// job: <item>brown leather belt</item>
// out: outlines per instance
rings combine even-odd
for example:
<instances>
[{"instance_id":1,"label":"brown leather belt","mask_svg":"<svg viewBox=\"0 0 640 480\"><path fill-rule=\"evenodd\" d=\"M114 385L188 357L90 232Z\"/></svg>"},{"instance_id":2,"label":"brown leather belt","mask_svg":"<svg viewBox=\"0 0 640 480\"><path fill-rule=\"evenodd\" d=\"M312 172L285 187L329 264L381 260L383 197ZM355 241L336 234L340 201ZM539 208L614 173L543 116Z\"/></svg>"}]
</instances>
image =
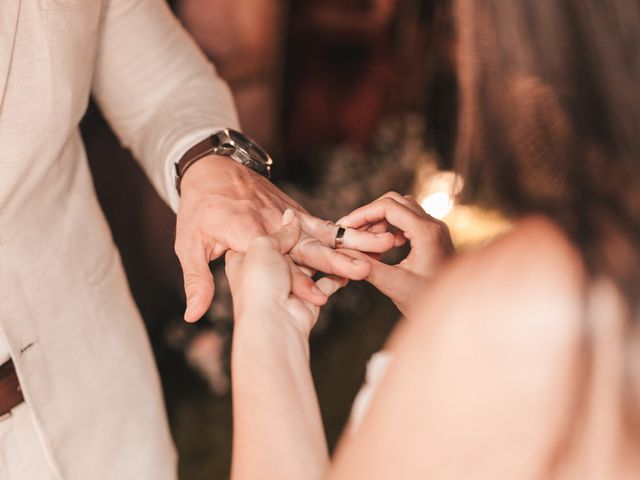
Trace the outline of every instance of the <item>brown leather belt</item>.
<instances>
[{"instance_id":1,"label":"brown leather belt","mask_svg":"<svg viewBox=\"0 0 640 480\"><path fill-rule=\"evenodd\" d=\"M9 361L0 366L0 417L8 413L14 408L22 403L24 399L14 365L12 360Z\"/></svg>"}]
</instances>

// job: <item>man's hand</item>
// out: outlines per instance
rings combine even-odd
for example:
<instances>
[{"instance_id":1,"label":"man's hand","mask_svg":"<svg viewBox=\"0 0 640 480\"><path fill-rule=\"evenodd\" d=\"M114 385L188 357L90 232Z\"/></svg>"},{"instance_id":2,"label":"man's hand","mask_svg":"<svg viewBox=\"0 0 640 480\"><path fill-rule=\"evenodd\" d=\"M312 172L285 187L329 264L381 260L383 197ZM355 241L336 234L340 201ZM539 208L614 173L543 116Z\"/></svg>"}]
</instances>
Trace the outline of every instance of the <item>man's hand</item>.
<instances>
[{"instance_id":1,"label":"man's hand","mask_svg":"<svg viewBox=\"0 0 640 480\"><path fill-rule=\"evenodd\" d=\"M290 254L295 294L306 300L320 305L327 301L327 296L316 290L307 275L296 274L297 266L293 263L349 279L358 280L366 278L371 268L368 262L351 257L333 249L337 226L310 216L295 202L266 179L227 157L210 156L197 161L185 174L181 183L181 200L178 212L175 249L183 270L187 307L184 320L191 322L197 321L210 306L214 293L214 282L208 264L229 249L244 253L254 238L275 232L279 229L283 212L288 208L295 210L302 223L302 235ZM376 235L349 229L345 235L344 247L373 252L387 251L393 244L393 235L386 233Z\"/></svg>"}]
</instances>

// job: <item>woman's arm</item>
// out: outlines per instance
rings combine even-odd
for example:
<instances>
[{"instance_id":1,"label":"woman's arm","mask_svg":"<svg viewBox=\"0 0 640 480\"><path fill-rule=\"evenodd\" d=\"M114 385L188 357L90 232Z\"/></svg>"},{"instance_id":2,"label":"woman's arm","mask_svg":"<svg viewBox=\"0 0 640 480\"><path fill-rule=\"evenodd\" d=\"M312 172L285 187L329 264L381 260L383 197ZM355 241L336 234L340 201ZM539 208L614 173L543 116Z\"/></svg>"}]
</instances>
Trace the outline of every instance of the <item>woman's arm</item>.
<instances>
[{"instance_id":1,"label":"woman's arm","mask_svg":"<svg viewBox=\"0 0 640 480\"><path fill-rule=\"evenodd\" d=\"M318 479L324 476L329 460L327 447L317 399L309 366L308 335L317 318L319 308L292 295L292 282L290 266L284 256L296 243L300 235L300 223L290 210L283 217L284 227L271 237L262 237L255 240L245 255L228 252L226 267L233 295L235 321L231 367L234 422L232 478L236 480L251 479ZM347 282L341 279L326 277L315 284L328 297Z\"/></svg>"},{"instance_id":2,"label":"woman's arm","mask_svg":"<svg viewBox=\"0 0 640 480\"><path fill-rule=\"evenodd\" d=\"M234 331L232 359L232 371L234 426L233 445L232 480L255 479L322 479L330 461L317 399L309 366L308 340L299 332L276 319L269 318L269 312L253 312L236 319L237 325Z\"/></svg>"},{"instance_id":3,"label":"woman's arm","mask_svg":"<svg viewBox=\"0 0 640 480\"><path fill-rule=\"evenodd\" d=\"M279 241L262 237L254 243L246 255L228 254L228 272L234 296L236 320L233 359L234 433L233 478L329 479L334 480L413 478L480 479L545 478L570 424L580 369L579 358L582 297L580 261L562 236L546 222L533 221L480 252L457 259L438 276L412 322L406 322L390 343L393 361L357 431L343 436L334 464L330 467L308 361L307 337L318 309L291 296L291 284L283 254L293 242L286 226ZM339 285L319 284L327 295Z\"/></svg>"}]
</instances>

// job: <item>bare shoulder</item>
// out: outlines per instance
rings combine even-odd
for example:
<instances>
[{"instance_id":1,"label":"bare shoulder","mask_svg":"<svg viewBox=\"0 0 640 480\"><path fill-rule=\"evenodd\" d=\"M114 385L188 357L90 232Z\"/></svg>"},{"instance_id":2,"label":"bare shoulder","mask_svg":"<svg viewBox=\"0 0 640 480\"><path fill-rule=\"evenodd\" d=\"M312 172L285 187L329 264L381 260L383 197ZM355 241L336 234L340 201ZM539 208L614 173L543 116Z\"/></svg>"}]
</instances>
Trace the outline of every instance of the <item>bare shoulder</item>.
<instances>
[{"instance_id":1,"label":"bare shoulder","mask_svg":"<svg viewBox=\"0 0 640 480\"><path fill-rule=\"evenodd\" d=\"M555 224L543 217L527 217L515 224L513 229L478 251L461 256L457 261L453 262L445 276L450 281L457 281L459 275L471 280L477 273L479 286L489 291L493 288L502 289L506 287L513 291L526 286L526 296L530 297L529 292L553 294L560 287L565 294L572 290L581 290L584 278L584 272L579 253L560 229Z\"/></svg>"},{"instance_id":2,"label":"bare shoulder","mask_svg":"<svg viewBox=\"0 0 640 480\"><path fill-rule=\"evenodd\" d=\"M366 478L391 478L397 465L404 465L419 478L529 478L550 462L569 425L580 358L583 288L584 276L579 255L559 229L546 219L532 218L517 224L513 231L478 251L460 256L445 267L426 292L415 316L401 325L388 346L393 352L393 360L356 438L350 443L351 455L361 454L359 468L368 467ZM404 442L389 445L388 438L406 438Z\"/></svg>"},{"instance_id":3,"label":"bare shoulder","mask_svg":"<svg viewBox=\"0 0 640 480\"><path fill-rule=\"evenodd\" d=\"M521 269L523 273L528 273L532 275L544 275L549 281L551 276L560 282L567 281L572 285L576 283L581 284L584 277L584 272L581 259L578 251L556 224L542 216L531 216L516 223L510 232L498 238L481 250L470 255L465 260L460 262L459 268L471 267L477 262L484 262L497 265L492 273L496 275L495 280L504 280L513 281L512 271L504 266ZM539 280L536 276L530 280Z\"/></svg>"},{"instance_id":4,"label":"bare shoulder","mask_svg":"<svg viewBox=\"0 0 640 480\"><path fill-rule=\"evenodd\" d=\"M512 230L478 251L462 255L445 268L425 296L417 318L422 327L417 327L415 331L430 335L436 321L443 328L460 328L468 332L476 331L481 337L496 339L528 347L521 354L538 354L541 345L561 344L565 346L575 342L580 333L586 276L579 253L558 227L543 217L529 217L517 223ZM482 348L482 344L477 342L477 348ZM512 345L504 345L509 351Z\"/></svg>"}]
</instances>

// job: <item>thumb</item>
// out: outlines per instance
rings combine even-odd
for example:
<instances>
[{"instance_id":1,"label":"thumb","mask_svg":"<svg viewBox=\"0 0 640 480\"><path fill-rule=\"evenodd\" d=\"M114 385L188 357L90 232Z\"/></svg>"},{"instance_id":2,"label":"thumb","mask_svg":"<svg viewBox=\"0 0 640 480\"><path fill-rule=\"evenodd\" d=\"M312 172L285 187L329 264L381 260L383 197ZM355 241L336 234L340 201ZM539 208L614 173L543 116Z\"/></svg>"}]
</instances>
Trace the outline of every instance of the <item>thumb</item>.
<instances>
[{"instance_id":1,"label":"thumb","mask_svg":"<svg viewBox=\"0 0 640 480\"><path fill-rule=\"evenodd\" d=\"M190 252L188 256L180 259L183 272L185 293L187 304L184 316L185 321L190 322L194 322L200 319L206 312L210 306L213 298L215 288L213 276L209 268L207 257L205 255L203 249L197 249L199 250Z\"/></svg>"},{"instance_id":2,"label":"thumb","mask_svg":"<svg viewBox=\"0 0 640 480\"><path fill-rule=\"evenodd\" d=\"M300 221L293 210L288 209L283 213L282 220L282 227L271 235L278 243L281 255L287 254L297 243L301 234L301 228Z\"/></svg>"},{"instance_id":3,"label":"thumb","mask_svg":"<svg viewBox=\"0 0 640 480\"><path fill-rule=\"evenodd\" d=\"M369 257L368 260L371 265L371 270L366 280L379 290L382 293L388 297L402 310L404 310L403 306L407 304L408 285L412 285L415 280L411 277L412 273L407 271L396 265L389 265Z\"/></svg>"}]
</instances>

